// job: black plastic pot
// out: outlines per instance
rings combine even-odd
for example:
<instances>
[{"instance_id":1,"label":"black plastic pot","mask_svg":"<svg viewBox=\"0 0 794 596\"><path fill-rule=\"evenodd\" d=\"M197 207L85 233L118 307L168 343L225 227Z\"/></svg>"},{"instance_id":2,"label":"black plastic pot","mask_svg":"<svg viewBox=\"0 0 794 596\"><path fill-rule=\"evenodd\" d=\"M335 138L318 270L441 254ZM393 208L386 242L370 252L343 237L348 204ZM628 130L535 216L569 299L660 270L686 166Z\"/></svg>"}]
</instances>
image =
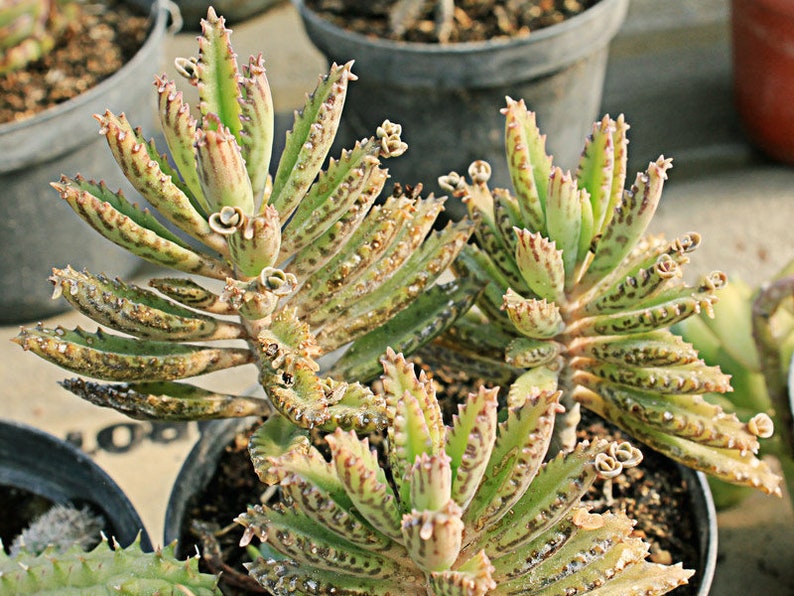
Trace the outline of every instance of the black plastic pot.
<instances>
[{"instance_id":1,"label":"black plastic pot","mask_svg":"<svg viewBox=\"0 0 794 596\"><path fill-rule=\"evenodd\" d=\"M248 418L236 418L212 421L202 425L199 438L189 453L178 474L168 501L164 526L164 545L180 539L184 524L188 522L187 517L191 499L205 488L214 474L219 461L225 449L233 440L236 434L251 426L257 420L256 416Z\"/></svg>"},{"instance_id":2,"label":"black plastic pot","mask_svg":"<svg viewBox=\"0 0 794 596\"><path fill-rule=\"evenodd\" d=\"M203 428L199 439L184 462L175 482L167 507L164 531L164 543L168 544L181 536L184 523L189 523L187 515L191 499L207 486L226 447L232 443L236 434L250 426L257 418L245 418L214 421L207 423ZM696 524L695 534L699 564L690 584L697 587L694 593L698 596L708 596L716 569L718 532L716 511L706 477L701 473L670 461L677 468L682 480L688 488L689 507Z\"/></svg>"},{"instance_id":3,"label":"black plastic pot","mask_svg":"<svg viewBox=\"0 0 794 596\"><path fill-rule=\"evenodd\" d=\"M599 115L609 44L625 19L629 0L603 0L576 16L523 37L506 40L444 44L409 43L370 37L340 28L307 8L303 0L293 0L301 15L308 37L330 62L344 63L354 58L354 73L361 77L349 88L343 119L345 130L340 133L346 147L356 139L370 136L385 118L401 124L409 150L402 158L389 160L388 167L393 179L406 184L423 183L426 191L440 192L436 178L453 170L464 174L473 160L485 159L493 168L492 185L510 187L504 148L504 118L500 112L507 96L525 100L530 109L536 112L540 129L548 136L547 149L562 168L575 168L585 138ZM462 205L447 205L448 214L456 218L463 214Z\"/></svg>"},{"instance_id":4,"label":"black plastic pot","mask_svg":"<svg viewBox=\"0 0 794 596\"><path fill-rule=\"evenodd\" d=\"M151 551L152 547L149 537L138 514L121 488L86 454L67 442L35 428L15 422L0 419L0 485L23 490L56 504L70 504L80 507L88 505L94 512L101 514L107 524L105 532L108 537L113 536L123 547L131 544L140 533L140 546L147 551Z\"/></svg>"},{"instance_id":5,"label":"black plastic pot","mask_svg":"<svg viewBox=\"0 0 794 596\"><path fill-rule=\"evenodd\" d=\"M134 126L140 126L145 130L153 130L155 122L152 68L160 62L168 17L165 0L137 0L150 10L151 28L147 39L138 53L115 74L79 96L25 120L0 125L0 281L0 323L28 322L66 310L68 305L65 300L51 301L52 286L46 280L53 266L73 265L93 272L124 276L132 272L141 262L138 258L108 242L82 221L48 184L64 174L71 176L78 172L88 178L105 179L111 189L122 188L129 199L134 200L137 195L121 173L92 115L110 108L116 113L124 112Z\"/></svg>"}]
</instances>

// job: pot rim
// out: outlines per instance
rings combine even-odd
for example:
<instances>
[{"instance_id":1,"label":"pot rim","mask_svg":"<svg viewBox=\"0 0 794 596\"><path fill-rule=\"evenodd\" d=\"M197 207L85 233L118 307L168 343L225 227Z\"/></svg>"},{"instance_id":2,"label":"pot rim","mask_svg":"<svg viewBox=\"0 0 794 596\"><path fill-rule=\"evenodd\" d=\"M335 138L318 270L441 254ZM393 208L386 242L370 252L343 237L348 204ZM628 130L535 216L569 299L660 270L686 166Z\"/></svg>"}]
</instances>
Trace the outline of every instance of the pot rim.
<instances>
[{"instance_id":1,"label":"pot rim","mask_svg":"<svg viewBox=\"0 0 794 596\"><path fill-rule=\"evenodd\" d=\"M87 454L70 443L43 430L15 420L0 419L0 428L6 429L4 435L15 434L17 440L8 446L8 451L20 452L19 438L43 445L53 457L44 460L44 465L56 466L64 460L74 462L77 468L97 483L92 486L83 486L81 482L84 478L70 476L68 470L62 469L53 477L42 478L34 473L35 469L24 464L33 454L21 453L22 463L18 468L2 460L6 439L0 440L0 483L18 487L55 502L60 502L77 497L96 506L118 534L115 538L125 547L130 544L138 537L143 551L153 550L150 538L138 513L127 495L106 471ZM78 494L77 489L84 489L85 495Z\"/></svg>"},{"instance_id":2,"label":"pot rim","mask_svg":"<svg viewBox=\"0 0 794 596\"><path fill-rule=\"evenodd\" d=\"M517 37L445 44L401 41L369 36L345 29L327 20L307 7L304 0L291 0L299 13L309 36L322 52L331 58L339 58L343 52L354 53L346 59L356 59L359 73L370 82L387 79L420 82L434 86L457 86L456 77L448 72L450 64L461 62L467 87L482 87L501 84L510 80L531 79L557 70L609 44L624 22L628 10L629 0L603 0L582 12L560 23L542 28L528 35ZM368 70L365 63L379 59L378 65ZM399 65L392 66L395 57L399 57Z\"/></svg>"}]
</instances>

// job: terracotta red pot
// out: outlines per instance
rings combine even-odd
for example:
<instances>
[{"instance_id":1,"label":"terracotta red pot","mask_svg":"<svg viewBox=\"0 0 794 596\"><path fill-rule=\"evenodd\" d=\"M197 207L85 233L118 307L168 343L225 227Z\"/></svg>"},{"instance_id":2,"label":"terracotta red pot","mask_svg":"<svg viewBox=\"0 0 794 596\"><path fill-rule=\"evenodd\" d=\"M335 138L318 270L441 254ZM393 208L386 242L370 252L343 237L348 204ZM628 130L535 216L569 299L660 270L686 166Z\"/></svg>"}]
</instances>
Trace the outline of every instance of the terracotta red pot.
<instances>
[{"instance_id":1,"label":"terracotta red pot","mask_svg":"<svg viewBox=\"0 0 794 596\"><path fill-rule=\"evenodd\" d=\"M732 0L732 26L734 86L737 109L750 140L771 157L794 165L794 2L790 0Z\"/></svg>"}]
</instances>

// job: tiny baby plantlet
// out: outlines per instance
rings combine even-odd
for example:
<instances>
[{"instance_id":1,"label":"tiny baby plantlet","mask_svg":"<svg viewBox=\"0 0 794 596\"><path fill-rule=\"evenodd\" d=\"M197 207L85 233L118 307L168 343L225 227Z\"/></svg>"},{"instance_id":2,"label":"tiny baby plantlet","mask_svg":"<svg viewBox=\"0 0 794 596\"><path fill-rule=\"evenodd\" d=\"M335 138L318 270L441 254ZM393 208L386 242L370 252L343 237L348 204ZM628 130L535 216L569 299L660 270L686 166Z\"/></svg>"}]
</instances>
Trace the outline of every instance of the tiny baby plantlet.
<instances>
[{"instance_id":1,"label":"tiny baby plantlet","mask_svg":"<svg viewBox=\"0 0 794 596\"><path fill-rule=\"evenodd\" d=\"M476 227L477 245L468 246L456 262L457 270L489 283L477 303L479 311L458 322L440 344L469 355L474 365L498 366L503 357L513 371L523 371L516 382L520 386L562 391L567 424L560 423L559 444L569 448L581 406L593 411L636 439L679 462L729 482L780 495L779 477L757 456L760 439L772 435L772 422L766 413L755 414L747 423L702 399L703 393L730 391L729 377L717 367L705 364L694 348L669 331L670 326L700 312L711 315L716 291L727 283L721 271L704 276L693 288L682 281L682 269L700 242L699 234L691 233L671 241L644 234L658 204L671 160L660 157L625 190L628 125L621 119L606 118L595 124L574 176L555 167L545 151L545 139L523 102L509 99L505 108L507 156L514 192L488 188L489 164L477 161L470 167L470 182L454 172L440 181L465 202Z\"/></svg>"},{"instance_id":2,"label":"tiny baby plantlet","mask_svg":"<svg viewBox=\"0 0 794 596\"><path fill-rule=\"evenodd\" d=\"M481 389L469 395L448 427L444 422L431 380L391 350L383 359L382 391L388 415L386 453L380 458L365 439L339 429L325 438L330 448L330 462L311 444L307 433L274 416L252 437L250 448L255 467L263 481L279 487L282 498L274 504L255 505L237 519L246 529L244 543L258 536L266 553L249 566L250 574L273 594L459 595L504 594L663 594L684 583L693 574L679 564L668 566L647 562L648 544L632 533L633 522L624 514L594 514L580 501L598 475L613 477L642 458L631 445L603 440L578 444L570 452L557 454L545 463L561 392L510 387L505 411L498 412L497 389Z\"/></svg>"},{"instance_id":3,"label":"tiny baby plantlet","mask_svg":"<svg viewBox=\"0 0 794 596\"><path fill-rule=\"evenodd\" d=\"M76 0L4 0L0 9L0 75L19 69L49 52L54 46L59 36L66 27L70 19L76 18Z\"/></svg>"},{"instance_id":4,"label":"tiny baby plantlet","mask_svg":"<svg viewBox=\"0 0 794 596\"><path fill-rule=\"evenodd\" d=\"M178 70L197 88L199 116L195 119L174 82L161 77L156 80L160 119L173 164L123 116L108 112L95 118L125 176L162 218L129 203L121 193L79 176L52 184L63 199L99 233L140 257L192 277L151 279L155 291L69 267L53 270L54 291L95 322L127 335L79 329L23 329L16 340L21 346L73 372L117 384L106 385L74 378L62 384L81 397L139 418L183 420L270 415L274 408L294 423L306 427L376 429L385 421L384 405L357 385L332 377L316 380L317 356L351 345L338 364L339 370L377 374L378 359L387 344L409 353L454 321L472 303L472 281L434 284L471 235L471 223L454 223L439 231L431 231L444 199L418 196L419 189L400 189L375 205L389 175L380 160L400 155L406 148L398 125L385 121L376 133L324 165L337 130L349 81L355 80L350 64L332 66L298 113L273 176L269 175L275 113L261 55L239 68L224 21L210 8L199 38L199 57L177 60ZM255 363L268 399L214 393L180 380L249 363ZM243 346L216 345L218 340L242 340ZM217 288L195 279L214 279Z\"/></svg>"}]
</instances>

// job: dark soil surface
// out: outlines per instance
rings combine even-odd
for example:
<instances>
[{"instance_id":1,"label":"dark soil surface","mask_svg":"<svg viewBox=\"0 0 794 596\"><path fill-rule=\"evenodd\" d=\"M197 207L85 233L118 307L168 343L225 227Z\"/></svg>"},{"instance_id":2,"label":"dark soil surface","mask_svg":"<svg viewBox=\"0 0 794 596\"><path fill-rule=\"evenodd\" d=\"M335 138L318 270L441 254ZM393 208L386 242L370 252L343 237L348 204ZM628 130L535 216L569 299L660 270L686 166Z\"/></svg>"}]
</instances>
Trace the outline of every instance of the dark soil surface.
<instances>
[{"instance_id":1,"label":"dark soil surface","mask_svg":"<svg viewBox=\"0 0 794 596\"><path fill-rule=\"evenodd\" d=\"M215 475L206 489L188 508L188 520L202 520L193 529L185 528L179 542L182 553L194 552L197 546L203 555L200 565L203 570L215 573L223 570L221 583L224 594L236 596L264 592L247 574L242 565L249 560L245 550L238 546L243 534L243 528L231 521L251 504L257 503L267 487L258 481L247 453L247 436L241 436L226 448ZM644 461L638 466L627 471L613 481L612 494L615 500L611 506L596 506L593 511L623 511L637 522L634 531L651 545L649 560L660 563L683 562L685 568L700 570L701 565L697 548L696 523L689 506L688 489L675 466L667 459L644 448ZM579 436L584 439L595 435L621 441L626 439L619 431L608 429L599 419L592 419L583 428ZM686 596L697 592L698 578L696 573L689 584L672 592L677 596ZM599 502L603 498L602 484L596 483L587 499Z\"/></svg>"},{"instance_id":2,"label":"dark soil surface","mask_svg":"<svg viewBox=\"0 0 794 596\"><path fill-rule=\"evenodd\" d=\"M149 18L120 0L88 0L84 3L78 3L79 16L69 26L51 53L23 69L0 77L0 123L24 120L43 110L64 102L82 93L113 74L137 52L145 41L149 28Z\"/></svg>"},{"instance_id":3,"label":"dark soil surface","mask_svg":"<svg viewBox=\"0 0 794 596\"><path fill-rule=\"evenodd\" d=\"M458 42L481 41L496 38L528 35L532 31L558 23L579 13L595 4L599 0L456 0L445 42ZM363 34L415 42L435 43L440 41L436 21L436 6L442 3L437 0L425 0L417 13L417 18L408 20L404 31L396 32L389 25L389 15L399 0L306 0L306 5L329 20L340 26Z\"/></svg>"}]
</instances>

